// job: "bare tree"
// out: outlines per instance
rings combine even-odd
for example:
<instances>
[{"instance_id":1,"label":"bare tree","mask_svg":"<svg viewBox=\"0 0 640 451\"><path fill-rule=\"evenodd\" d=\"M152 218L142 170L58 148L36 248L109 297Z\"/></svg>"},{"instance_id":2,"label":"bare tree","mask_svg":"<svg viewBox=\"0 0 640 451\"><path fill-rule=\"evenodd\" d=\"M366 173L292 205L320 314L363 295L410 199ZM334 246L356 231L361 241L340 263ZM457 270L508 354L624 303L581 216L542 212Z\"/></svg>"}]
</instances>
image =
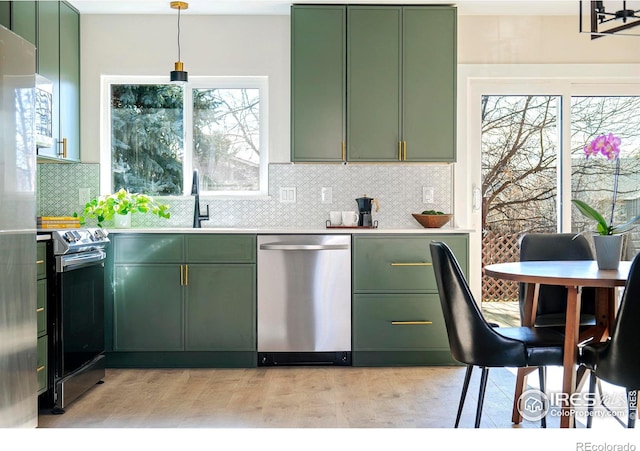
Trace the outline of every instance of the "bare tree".
<instances>
[{"instance_id":1,"label":"bare tree","mask_svg":"<svg viewBox=\"0 0 640 451\"><path fill-rule=\"evenodd\" d=\"M556 230L557 206L560 123L558 119L560 96L482 96L482 153L483 229L499 233L514 233ZM604 158L584 159L583 146L600 134L613 133L622 139L622 148L619 193L620 200L638 193L638 175L640 171L640 97L573 97L571 110L572 150L572 197L584 200L597 209L606 211L605 205L611 205L613 183L613 165ZM574 218L574 230L584 230L594 226L575 213ZM625 218L625 210L622 204L615 212L619 221Z\"/></svg>"}]
</instances>

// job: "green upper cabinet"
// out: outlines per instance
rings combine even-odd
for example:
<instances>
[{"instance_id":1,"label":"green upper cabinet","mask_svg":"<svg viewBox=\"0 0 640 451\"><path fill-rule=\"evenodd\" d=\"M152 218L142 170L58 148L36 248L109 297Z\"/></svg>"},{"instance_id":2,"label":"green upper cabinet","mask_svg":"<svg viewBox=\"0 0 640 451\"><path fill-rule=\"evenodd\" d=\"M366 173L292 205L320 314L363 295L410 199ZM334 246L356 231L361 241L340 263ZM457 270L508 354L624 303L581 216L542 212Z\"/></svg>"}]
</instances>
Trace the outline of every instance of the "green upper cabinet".
<instances>
[{"instance_id":1,"label":"green upper cabinet","mask_svg":"<svg viewBox=\"0 0 640 451\"><path fill-rule=\"evenodd\" d=\"M38 2L37 13L37 66L36 64L38 74L47 79L52 85L53 94L52 101L52 127L53 147L38 148L38 156L44 156L58 158L58 142L60 138L59 130L60 124L59 118L60 102L59 91L60 93L59 70L60 60L59 39L60 28L59 19L59 6L58 2L50 1Z\"/></svg>"},{"instance_id":2,"label":"green upper cabinet","mask_svg":"<svg viewBox=\"0 0 640 451\"><path fill-rule=\"evenodd\" d=\"M403 122L404 160L411 161L454 162L456 158L456 90L457 54L456 9L449 7L403 7L403 14Z\"/></svg>"},{"instance_id":3,"label":"green upper cabinet","mask_svg":"<svg viewBox=\"0 0 640 451\"><path fill-rule=\"evenodd\" d=\"M6 28L11 29L11 1L0 1L0 25Z\"/></svg>"},{"instance_id":4,"label":"green upper cabinet","mask_svg":"<svg viewBox=\"0 0 640 451\"><path fill-rule=\"evenodd\" d=\"M36 15L36 1L21 1L17 2L13 1L11 5L11 28L14 32L35 45L37 44Z\"/></svg>"},{"instance_id":5,"label":"green upper cabinet","mask_svg":"<svg viewBox=\"0 0 640 451\"><path fill-rule=\"evenodd\" d=\"M366 6L348 8L348 44L347 57L348 63L347 82L347 148L349 161L399 161L401 154L399 150L401 119L401 42L402 8Z\"/></svg>"},{"instance_id":6,"label":"green upper cabinet","mask_svg":"<svg viewBox=\"0 0 640 451\"><path fill-rule=\"evenodd\" d=\"M291 13L291 49L292 69L291 76L292 84L291 99L292 105L291 132L292 161L343 161L345 125L345 66L346 6L307 6L293 5Z\"/></svg>"},{"instance_id":7,"label":"green upper cabinet","mask_svg":"<svg viewBox=\"0 0 640 451\"><path fill-rule=\"evenodd\" d=\"M80 111L79 93L80 80L79 13L65 2L42 1L37 3L37 73L53 83L52 127L54 143L52 147L44 147L38 148L38 157L54 158L60 160L79 161L80 157Z\"/></svg>"},{"instance_id":8,"label":"green upper cabinet","mask_svg":"<svg viewBox=\"0 0 640 451\"><path fill-rule=\"evenodd\" d=\"M402 161L455 162L456 52L456 8L448 6L380 6L358 5L324 7L295 5L292 11L292 162L318 161L393 162Z\"/></svg>"},{"instance_id":9,"label":"green upper cabinet","mask_svg":"<svg viewBox=\"0 0 640 451\"><path fill-rule=\"evenodd\" d=\"M63 158L74 161L80 161L80 39L80 18L78 12L63 1L60 5L60 33L59 37L60 47L59 57L60 61L60 135L63 142L62 146Z\"/></svg>"}]
</instances>

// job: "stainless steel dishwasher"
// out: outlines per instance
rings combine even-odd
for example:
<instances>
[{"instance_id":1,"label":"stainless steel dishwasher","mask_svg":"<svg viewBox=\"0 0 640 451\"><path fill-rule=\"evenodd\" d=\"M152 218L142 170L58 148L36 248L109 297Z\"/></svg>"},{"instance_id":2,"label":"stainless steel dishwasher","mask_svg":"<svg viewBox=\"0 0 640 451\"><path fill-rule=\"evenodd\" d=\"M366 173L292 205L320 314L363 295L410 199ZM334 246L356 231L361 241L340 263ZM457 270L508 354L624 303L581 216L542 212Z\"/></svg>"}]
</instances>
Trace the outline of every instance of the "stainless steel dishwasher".
<instances>
[{"instance_id":1,"label":"stainless steel dishwasher","mask_svg":"<svg viewBox=\"0 0 640 451\"><path fill-rule=\"evenodd\" d=\"M258 256L257 265L258 281L257 316L258 362L259 366L288 365L351 365L351 235L259 235L258 240Z\"/></svg>"}]
</instances>

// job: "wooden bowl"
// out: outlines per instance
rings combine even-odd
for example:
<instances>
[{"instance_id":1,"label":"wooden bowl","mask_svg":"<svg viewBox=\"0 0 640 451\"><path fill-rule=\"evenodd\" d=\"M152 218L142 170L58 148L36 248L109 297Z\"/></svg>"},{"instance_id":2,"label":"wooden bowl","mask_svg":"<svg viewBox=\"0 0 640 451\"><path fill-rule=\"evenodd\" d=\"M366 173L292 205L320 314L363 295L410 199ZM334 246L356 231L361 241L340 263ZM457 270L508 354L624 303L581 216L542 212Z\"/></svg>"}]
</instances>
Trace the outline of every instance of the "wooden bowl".
<instances>
[{"instance_id":1,"label":"wooden bowl","mask_svg":"<svg viewBox=\"0 0 640 451\"><path fill-rule=\"evenodd\" d=\"M439 228L446 224L446 223L450 221L452 214L433 215L419 214L411 214L424 228Z\"/></svg>"}]
</instances>

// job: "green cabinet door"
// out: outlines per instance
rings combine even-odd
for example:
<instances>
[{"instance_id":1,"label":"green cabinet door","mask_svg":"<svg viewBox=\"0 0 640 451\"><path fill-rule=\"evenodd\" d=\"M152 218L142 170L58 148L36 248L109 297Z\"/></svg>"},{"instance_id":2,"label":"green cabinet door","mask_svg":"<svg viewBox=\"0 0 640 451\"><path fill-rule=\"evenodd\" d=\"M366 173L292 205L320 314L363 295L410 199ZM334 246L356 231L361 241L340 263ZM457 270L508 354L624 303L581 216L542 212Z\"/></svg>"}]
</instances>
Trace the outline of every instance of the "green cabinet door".
<instances>
[{"instance_id":1,"label":"green cabinet door","mask_svg":"<svg viewBox=\"0 0 640 451\"><path fill-rule=\"evenodd\" d=\"M0 1L0 25L8 29L11 29L11 1Z\"/></svg>"},{"instance_id":2,"label":"green cabinet door","mask_svg":"<svg viewBox=\"0 0 640 451\"><path fill-rule=\"evenodd\" d=\"M393 236L358 236L354 241L353 269L354 279L354 291L359 293L412 292L438 291L433 270L429 245L431 241L444 241L449 245L459 261L463 271L467 272L468 248L468 240L466 235L457 236L453 235L409 236L397 235Z\"/></svg>"},{"instance_id":3,"label":"green cabinet door","mask_svg":"<svg viewBox=\"0 0 640 451\"><path fill-rule=\"evenodd\" d=\"M291 145L292 152L291 158L293 162L316 161L340 161L344 159L345 101L345 54L346 6L322 6L294 5L291 11Z\"/></svg>"},{"instance_id":4,"label":"green cabinet door","mask_svg":"<svg viewBox=\"0 0 640 451\"><path fill-rule=\"evenodd\" d=\"M402 9L394 7L374 7L356 6L347 8L348 39L347 62L347 152L349 161L399 161L401 110L401 41Z\"/></svg>"},{"instance_id":5,"label":"green cabinet door","mask_svg":"<svg viewBox=\"0 0 640 451\"><path fill-rule=\"evenodd\" d=\"M406 144L406 161L455 162L456 86L456 9L449 7L403 7L403 108L404 112L403 131L403 139Z\"/></svg>"},{"instance_id":6,"label":"green cabinet door","mask_svg":"<svg viewBox=\"0 0 640 451\"><path fill-rule=\"evenodd\" d=\"M79 161L80 157L80 45L80 21L78 12L66 3L62 2L59 7L60 28L59 33L60 50L59 54L60 62L60 91L60 138L63 142L62 146L63 158L72 161Z\"/></svg>"},{"instance_id":7,"label":"green cabinet door","mask_svg":"<svg viewBox=\"0 0 640 451\"><path fill-rule=\"evenodd\" d=\"M256 301L255 279L256 275L255 264L188 264L188 279L186 287L185 350L190 351L256 351L256 313L255 309Z\"/></svg>"},{"instance_id":8,"label":"green cabinet door","mask_svg":"<svg viewBox=\"0 0 640 451\"><path fill-rule=\"evenodd\" d=\"M36 45L37 32L36 21L36 1L13 1L11 7L11 28L14 32L35 45Z\"/></svg>"},{"instance_id":9,"label":"green cabinet door","mask_svg":"<svg viewBox=\"0 0 640 451\"><path fill-rule=\"evenodd\" d=\"M114 281L115 287L113 313L113 347L115 351L183 351L183 308L181 278L181 266L173 264L116 264L114 271Z\"/></svg>"},{"instance_id":10,"label":"green cabinet door","mask_svg":"<svg viewBox=\"0 0 640 451\"><path fill-rule=\"evenodd\" d=\"M52 124L53 146L46 148L38 148L38 156L42 156L54 158L58 158L58 142L60 139L59 129L60 125L59 117L60 107L60 84L59 80L60 68L59 33L60 33L59 14L59 2L53 1L39 1L37 7L37 73L49 80L53 86L52 111Z\"/></svg>"},{"instance_id":11,"label":"green cabinet door","mask_svg":"<svg viewBox=\"0 0 640 451\"><path fill-rule=\"evenodd\" d=\"M355 351L387 351L440 349L448 351L448 341L444 319L438 295L434 294L372 294L354 296L353 309L353 327L354 341L353 345Z\"/></svg>"}]
</instances>

